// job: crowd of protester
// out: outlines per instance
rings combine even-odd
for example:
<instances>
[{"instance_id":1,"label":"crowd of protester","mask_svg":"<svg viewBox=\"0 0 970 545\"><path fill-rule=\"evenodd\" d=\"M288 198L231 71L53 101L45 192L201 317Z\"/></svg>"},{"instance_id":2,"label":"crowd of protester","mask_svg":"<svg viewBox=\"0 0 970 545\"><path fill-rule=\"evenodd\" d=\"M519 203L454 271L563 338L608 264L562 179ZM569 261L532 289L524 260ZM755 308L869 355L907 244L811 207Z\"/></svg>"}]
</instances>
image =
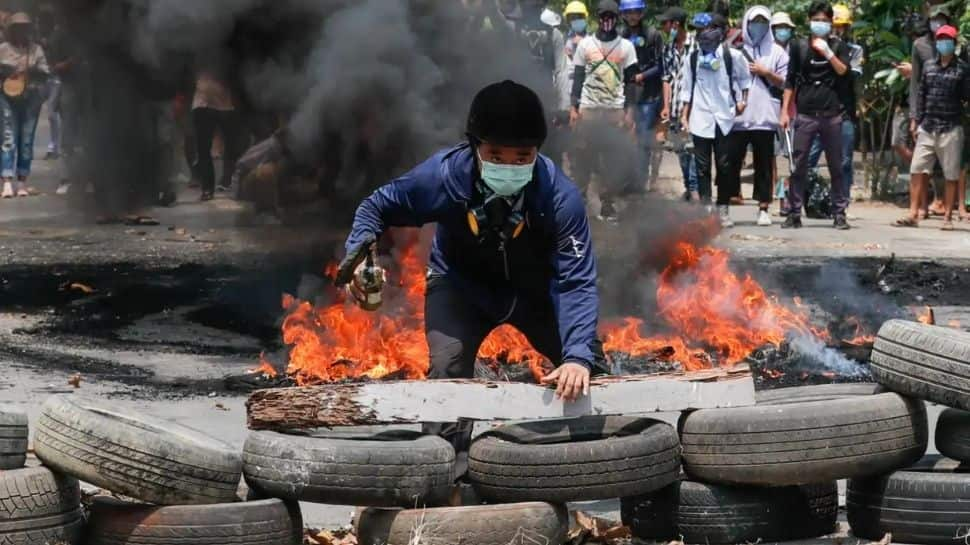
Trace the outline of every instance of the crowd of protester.
<instances>
[{"instance_id":1,"label":"crowd of protester","mask_svg":"<svg viewBox=\"0 0 970 545\"><path fill-rule=\"evenodd\" d=\"M705 11L692 14L677 6L664 10L654 24L647 19L644 0L600 0L592 10L584 1L568 2L560 14L540 0L464 0L468 9L481 10L484 4L518 35L551 79L557 96L547 109L556 111L556 143L545 150L563 163L584 194L593 185L597 188L600 220L616 223L618 200L656 190L664 154L675 158L683 181L683 199L709 208L726 228L733 225L730 206L741 202L742 172L750 156L757 225L771 226L773 201L780 201L781 228L801 228L809 186L824 151L829 175L829 211L835 229L847 230L858 120L858 81L862 77L865 52L852 38L853 14L846 5L814 0L808 8L805 29L796 25L791 14L754 4L742 14L729 14L728 1L712 0ZM911 61L896 66L902 76L910 78L909 102L894 116L892 144L902 168L910 171L910 212L894 225L913 228L934 213L942 215L944 230L953 230L953 210L961 221L966 215L966 171L970 158L961 115L970 94L970 67L958 53L958 30L947 8L936 5L926 18L915 16L906 24L914 43ZM53 10L0 15L0 59L2 134L0 165L3 198L28 196L35 135L43 103L47 104L51 137L45 158L70 160L80 147L77 74L83 62L67 45L63 28ZM250 145L269 135L275 127L256 132L241 113L228 76L217 69L218 63L195 62L173 104L162 102L159 126L167 127L172 153L183 147L192 185L199 187L202 202L232 188L236 161ZM67 193L80 176L67 167L58 193ZM164 184L157 192L161 205L175 202L174 190ZM621 145L633 145L635 157L616 158ZM218 181L214 156L220 154L224 161ZM940 184L929 183L937 172L943 176ZM91 189L90 179L74 190Z\"/></svg>"}]
</instances>

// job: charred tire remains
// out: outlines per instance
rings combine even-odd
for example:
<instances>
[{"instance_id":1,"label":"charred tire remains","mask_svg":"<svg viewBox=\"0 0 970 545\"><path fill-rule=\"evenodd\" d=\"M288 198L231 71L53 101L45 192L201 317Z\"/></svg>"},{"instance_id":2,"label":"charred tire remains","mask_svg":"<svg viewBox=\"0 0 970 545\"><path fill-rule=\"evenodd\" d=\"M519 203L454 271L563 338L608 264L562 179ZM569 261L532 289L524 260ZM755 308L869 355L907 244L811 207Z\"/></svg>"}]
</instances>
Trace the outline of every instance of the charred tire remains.
<instances>
[{"instance_id":1,"label":"charred tire remains","mask_svg":"<svg viewBox=\"0 0 970 545\"><path fill-rule=\"evenodd\" d=\"M237 452L230 446L210 438L190 428L137 413L115 411L105 406L53 396L43 405L35 434L35 453L47 466L100 487L144 501L163 505L224 503L235 501L241 474L241 461Z\"/></svg>"},{"instance_id":2,"label":"charred tire remains","mask_svg":"<svg viewBox=\"0 0 970 545\"><path fill-rule=\"evenodd\" d=\"M936 402L947 406L970 410L970 333L952 329L898 320L890 320L881 327L875 341L871 361L871 370L874 378L891 390L920 399Z\"/></svg>"},{"instance_id":3,"label":"charred tire remains","mask_svg":"<svg viewBox=\"0 0 970 545\"><path fill-rule=\"evenodd\" d=\"M883 476L849 480L847 494L847 512L848 520L854 534L862 538L875 538L892 532L894 541L905 543L944 544L963 543L970 529L970 475L961 472L956 462L936 456L928 456L912 468Z\"/></svg>"},{"instance_id":4,"label":"charred tire remains","mask_svg":"<svg viewBox=\"0 0 970 545\"><path fill-rule=\"evenodd\" d=\"M0 472L0 543L23 545L78 544L81 535L83 520L80 500L81 496L78 481L70 477L58 475L42 466Z\"/></svg>"},{"instance_id":5,"label":"charred tire remains","mask_svg":"<svg viewBox=\"0 0 970 545\"><path fill-rule=\"evenodd\" d=\"M908 466L921 458L927 447L927 419L924 403L891 393L867 396L838 396L825 400L776 404L764 402L752 407L702 410L689 414L681 423L685 471L690 478L713 483L772 486L807 484L884 473ZM804 387L802 395L813 395L807 391L819 387Z\"/></svg>"},{"instance_id":6,"label":"charred tire remains","mask_svg":"<svg viewBox=\"0 0 970 545\"><path fill-rule=\"evenodd\" d=\"M961 462L970 462L970 412L954 409L946 409L940 414L934 436L936 447L945 456Z\"/></svg>"},{"instance_id":7,"label":"charred tire remains","mask_svg":"<svg viewBox=\"0 0 970 545\"><path fill-rule=\"evenodd\" d=\"M654 494L635 498L623 498L621 510L624 524L630 526L635 537L651 540L679 539L688 543L707 543L724 544L769 542L817 537L831 533L835 528L838 509L837 483L775 488L729 487L682 480Z\"/></svg>"},{"instance_id":8,"label":"charred tire remains","mask_svg":"<svg viewBox=\"0 0 970 545\"><path fill-rule=\"evenodd\" d=\"M93 503L86 533L86 545L299 545L302 541L302 523L298 515L294 515L281 500L276 499L226 504L179 506L156 506L141 504L129 504L108 498L100 498Z\"/></svg>"},{"instance_id":9,"label":"charred tire remains","mask_svg":"<svg viewBox=\"0 0 970 545\"><path fill-rule=\"evenodd\" d=\"M5 406L0 406L0 470L18 469L25 466L28 438L28 419L26 413L13 407Z\"/></svg>"},{"instance_id":10,"label":"charred tire remains","mask_svg":"<svg viewBox=\"0 0 970 545\"><path fill-rule=\"evenodd\" d=\"M449 544L472 543L476 545L505 545L521 543L552 544L564 543L569 526L568 513L565 506L536 502L500 505L438 508L419 510L366 509L360 512L355 523L359 545L408 545L414 543L436 543Z\"/></svg>"},{"instance_id":11,"label":"charred tire remains","mask_svg":"<svg viewBox=\"0 0 970 545\"><path fill-rule=\"evenodd\" d=\"M442 438L406 431L393 431L374 433L333 430L310 436L287 435L274 432L253 432L245 443L243 455L245 481L256 493L271 497L321 503L386 507L408 507L443 504L447 502L454 479L455 452L452 446Z\"/></svg>"},{"instance_id":12,"label":"charred tire remains","mask_svg":"<svg viewBox=\"0 0 970 545\"><path fill-rule=\"evenodd\" d=\"M628 417L584 417L578 419L532 422L500 426L478 438L470 447L468 476L482 498L493 502L544 501L559 503L613 498L645 494L659 489L675 481L680 472L680 448L675 428L661 421Z\"/></svg>"}]
</instances>

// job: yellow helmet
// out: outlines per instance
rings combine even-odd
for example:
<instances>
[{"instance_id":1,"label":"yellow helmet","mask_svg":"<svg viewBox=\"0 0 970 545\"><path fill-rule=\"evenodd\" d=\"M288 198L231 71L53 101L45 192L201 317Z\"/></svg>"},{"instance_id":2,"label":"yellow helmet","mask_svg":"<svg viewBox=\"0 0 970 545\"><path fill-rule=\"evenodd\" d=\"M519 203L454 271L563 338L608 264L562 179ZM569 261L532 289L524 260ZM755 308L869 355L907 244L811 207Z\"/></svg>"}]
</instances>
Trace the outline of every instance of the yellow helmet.
<instances>
[{"instance_id":1,"label":"yellow helmet","mask_svg":"<svg viewBox=\"0 0 970 545\"><path fill-rule=\"evenodd\" d=\"M581 15L585 18L588 18L589 15L587 7L584 2L578 0L574 0L567 5L563 13L564 16L575 15Z\"/></svg>"},{"instance_id":2,"label":"yellow helmet","mask_svg":"<svg viewBox=\"0 0 970 545\"><path fill-rule=\"evenodd\" d=\"M833 6L834 15L833 20L833 25L852 25L852 13L849 7L844 4L837 4Z\"/></svg>"}]
</instances>

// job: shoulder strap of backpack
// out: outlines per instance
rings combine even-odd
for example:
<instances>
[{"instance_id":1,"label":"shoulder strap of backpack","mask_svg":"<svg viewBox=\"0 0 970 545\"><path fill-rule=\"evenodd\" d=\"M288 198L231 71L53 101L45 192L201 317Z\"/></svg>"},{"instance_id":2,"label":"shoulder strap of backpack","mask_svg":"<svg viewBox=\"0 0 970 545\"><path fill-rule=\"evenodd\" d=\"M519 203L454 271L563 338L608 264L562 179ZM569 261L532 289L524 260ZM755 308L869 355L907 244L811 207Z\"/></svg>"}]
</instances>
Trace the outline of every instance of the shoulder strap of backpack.
<instances>
[{"instance_id":1,"label":"shoulder strap of backpack","mask_svg":"<svg viewBox=\"0 0 970 545\"><path fill-rule=\"evenodd\" d=\"M726 43L722 45L722 53L724 57L724 64L727 71L729 82L729 87L732 100L735 105L737 105L737 99L735 94L734 81L734 62L733 55L729 46Z\"/></svg>"},{"instance_id":2,"label":"shoulder strap of backpack","mask_svg":"<svg viewBox=\"0 0 970 545\"><path fill-rule=\"evenodd\" d=\"M694 92L696 85L699 53L699 49L695 49L691 53L689 60L691 69L691 84L690 105L693 106Z\"/></svg>"}]
</instances>

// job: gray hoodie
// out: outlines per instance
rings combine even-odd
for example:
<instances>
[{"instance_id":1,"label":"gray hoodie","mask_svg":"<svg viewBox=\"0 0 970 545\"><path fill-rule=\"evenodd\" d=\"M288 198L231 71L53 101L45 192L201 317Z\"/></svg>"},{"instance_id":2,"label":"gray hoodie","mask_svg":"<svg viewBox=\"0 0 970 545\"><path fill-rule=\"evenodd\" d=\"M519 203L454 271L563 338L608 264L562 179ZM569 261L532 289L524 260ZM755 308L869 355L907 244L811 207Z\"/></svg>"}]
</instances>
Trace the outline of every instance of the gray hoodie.
<instances>
[{"instance_id":1,"label":"gray hoodie","mask_svg":"<svg viewBox=\"0 0 970 545\"><path fill-rule=\"evenodd\" d=\"M747 55L784 79L788 74L789 56L786 49L776 43L770 30L756 44L752 39L748 30L749 23L756 17L760 15L770 21L772 13L768 7L758 5L748 9L743 19L742 28L744 43L743 48ZM778 130L779 124L781 102L772 97L765 79L752 74L752 84L749 91L747 108L737 121L734 130Z\"/></svg>"}]
</instances>

